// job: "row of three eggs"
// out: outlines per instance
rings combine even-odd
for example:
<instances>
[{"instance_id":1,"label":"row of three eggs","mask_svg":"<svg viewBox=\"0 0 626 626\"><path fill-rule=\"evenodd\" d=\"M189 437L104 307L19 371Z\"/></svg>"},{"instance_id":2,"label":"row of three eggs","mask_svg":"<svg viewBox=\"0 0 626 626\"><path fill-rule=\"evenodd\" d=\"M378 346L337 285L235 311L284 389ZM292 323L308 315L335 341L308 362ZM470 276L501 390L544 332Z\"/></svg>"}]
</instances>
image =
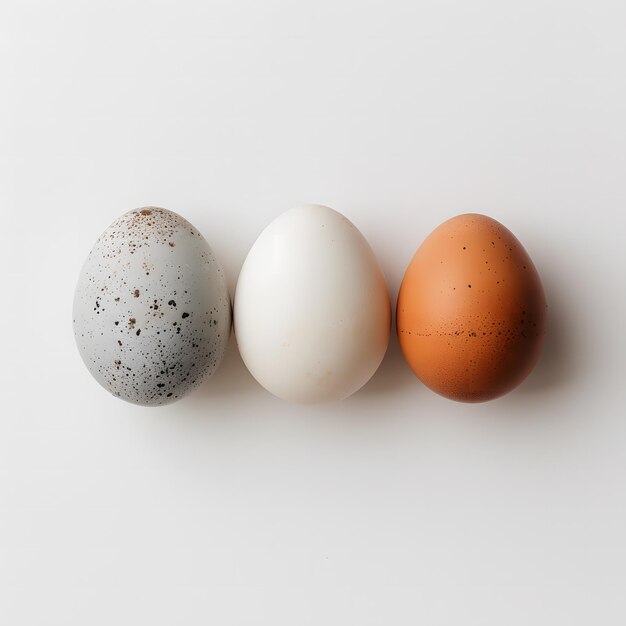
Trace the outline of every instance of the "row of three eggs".
<instances>
[{"instance_id":1,"label":"row of three eggs","mask_svg":"<svg viewBox=\"0 0 626 626\"><path fill-rule=\"evenodd\" d=\"M341 214L324 206L308 205L283 213L261 233L247 256L238 279L234 304L234 326L240 353L251 374L270 392L288 401L313 403L344 399L364 385L379 367L389 343L391 310L386 281L374 254L359 230ZM125 213L100 236L83 267L74 298L74 332L81 357L96 380L113 394L138 405L162 405L183 397L219 367L231 330L231 305L222 268L199 231L179 215L163 208L147 207ZM522 245L503 225L483 215L460 215L439 226L419 248L404 277L398 298L397 329L402 352L415 374L434 391L457 401L482 401L504 394L522 381L537 361L545 329L545 299L537 272Z\"/></svg>"}]
</instances>

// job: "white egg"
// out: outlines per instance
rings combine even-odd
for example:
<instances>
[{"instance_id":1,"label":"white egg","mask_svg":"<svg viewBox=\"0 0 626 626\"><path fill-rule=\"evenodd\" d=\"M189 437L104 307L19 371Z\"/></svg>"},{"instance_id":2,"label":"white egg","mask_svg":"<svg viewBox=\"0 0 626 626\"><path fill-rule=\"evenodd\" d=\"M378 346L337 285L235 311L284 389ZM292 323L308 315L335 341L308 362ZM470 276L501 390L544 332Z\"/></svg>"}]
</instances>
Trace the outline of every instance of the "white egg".
<instances>
[{"instance_id":1,"label":"white egg","mask_svg":"<svg viewBox=\"0 0 626 626\"><path fill-rule=\"evenodd\" d=\"M76 288L73 312L75 338L82 358L94 378L112 394L130 402L143 405L160 405L175 401L185 395L218 367L224 352L231 328L231 307L223 272L208 244L196 228L176 213L156 207L146 207L125 213L100 236L84 265Z\"/></svg>"},{"instance_id":2,"label":"white egg","mask_svg":"<svg viewBox=\"0 0 626 626\"><path fill-rule=\"evenodd\" d=\"M238 281L234 305L234 322L236 338L242 358L255 379L271 393L285 400L302 403L328 402L346 398L364 385L376 371L387 349L390 331L390 303L385 278L370 246L356 227L341 214L325 206L307 205L286 212L273 221L259 236L245 260Z\"/></svg>"}]
</instances>

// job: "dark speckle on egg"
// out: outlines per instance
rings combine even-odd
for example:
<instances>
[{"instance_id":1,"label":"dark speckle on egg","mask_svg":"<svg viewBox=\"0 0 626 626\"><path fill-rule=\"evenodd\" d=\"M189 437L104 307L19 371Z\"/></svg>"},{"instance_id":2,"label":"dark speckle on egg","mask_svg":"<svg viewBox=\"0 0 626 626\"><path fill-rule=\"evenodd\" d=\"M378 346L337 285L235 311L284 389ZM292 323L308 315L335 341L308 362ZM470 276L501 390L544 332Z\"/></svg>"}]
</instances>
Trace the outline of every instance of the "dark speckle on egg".
<instances>
[{"instance_id":1,"label":"dark speckle on egg","mask_svg":"<svg viewBox=\"0 0 626 626\"><path fill-rule=\"evenodd\" d=\"M223 272L208 244L195 228L176 213L156 207L146 207L125 213L103 233L90 253L81 273L75 294L73 315L75 337L82 358L95 379L115 396L136 404L149 405L167 404L183 397L216 369L223 355L231 325L231 308ZM183 317L183 332L177 323Z\"/></svg>"}]
</instances>

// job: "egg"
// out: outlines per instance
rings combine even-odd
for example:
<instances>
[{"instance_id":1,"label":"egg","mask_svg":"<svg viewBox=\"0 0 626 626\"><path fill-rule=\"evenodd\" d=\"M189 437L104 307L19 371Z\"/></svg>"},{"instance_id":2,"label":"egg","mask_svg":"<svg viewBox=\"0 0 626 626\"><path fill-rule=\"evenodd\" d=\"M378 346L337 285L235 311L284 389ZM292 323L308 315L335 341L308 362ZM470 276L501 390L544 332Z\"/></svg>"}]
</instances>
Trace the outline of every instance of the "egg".
<instances>
[{"instance_id":1,"label":"egg","mask_svg":"<svg viewBox=\"0 0 626 626\"><path fill-rule=\"evenodd\" d=\"M403 355L416 376L432 390L450 399L467 402L487 401L509 392L523 381L533 368L539 357L546 329L547 306L540 278L530 257L515 236L496 220L480 214L468 214L455 217L443 223L425 239L408 266L400 288L397 304L397 333Z\"/></svg>"},{"instance_id":2,"label":"egg","mask_svg":"<svg viewBox=\"0 0 626 626\"><path fill-rule=\"evenodd\" d=\"M318 205L305 205L286 212L269 224L254 243L241 269L234 300L234 321L235 335L243 361L259 383L274 395L288 401L303 403L329 402L344 399L362 387L376 371L386 351L390 332L390 303L384 275L371 248L359 230L344 216L330 208Z\"/></svg>"},{"instance_id":3,"label":"egg","mask_svg":"<svg viewBox=\"0 0 626 626\"><path fill-rule=\"evenodd\" d=\"M223 271L207 242L196 228L175 212L156 207L146 207L123 214L100 236L85 262L76 287L73 310L74 335L81 357L94 378L112 394L129 402L147 406L167 404L183 397L215 371L223 356L231 328L231 307Z\"/></svg>"}]
</instances>

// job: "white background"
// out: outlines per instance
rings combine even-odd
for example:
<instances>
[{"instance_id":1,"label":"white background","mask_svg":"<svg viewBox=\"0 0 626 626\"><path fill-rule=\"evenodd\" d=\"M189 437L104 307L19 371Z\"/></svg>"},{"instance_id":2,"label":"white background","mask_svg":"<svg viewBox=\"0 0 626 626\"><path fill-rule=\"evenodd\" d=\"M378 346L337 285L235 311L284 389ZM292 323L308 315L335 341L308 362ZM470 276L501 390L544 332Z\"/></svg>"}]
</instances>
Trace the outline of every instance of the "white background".
<instances>
[{"instance_id":1,"label":"white background","mask_svg":"<svg viewBox=\"0 0 626 626\"><path fill-rule=\"evenodd\" d=\"M609 626L626 624L626 408L625 395L626 8L622 0L446 1L85 2L0 1L0 207L1 215L0 622L4 625L284 625ZM153 203L180 212L201 230L224 264L232 293L245 254L263 227L284 210L307 201L329 204L353 220L374 247L384 269L394 303L403 272L422 239L443 220L460 212L479 211L499 219L521 239L542 275L551 311L544 358L526 383L507 397L480 406L452 403L423 388L401 359L395 336L380 370L365 388L343 403L315 408L284 405L257 385L241 362L233 340L219 372L192 396L168 408L144 409L115 400L92 381L75 348L71 323L71 299L80 267L102 229L128 209Z\"/></svg>"}]
</instances>

